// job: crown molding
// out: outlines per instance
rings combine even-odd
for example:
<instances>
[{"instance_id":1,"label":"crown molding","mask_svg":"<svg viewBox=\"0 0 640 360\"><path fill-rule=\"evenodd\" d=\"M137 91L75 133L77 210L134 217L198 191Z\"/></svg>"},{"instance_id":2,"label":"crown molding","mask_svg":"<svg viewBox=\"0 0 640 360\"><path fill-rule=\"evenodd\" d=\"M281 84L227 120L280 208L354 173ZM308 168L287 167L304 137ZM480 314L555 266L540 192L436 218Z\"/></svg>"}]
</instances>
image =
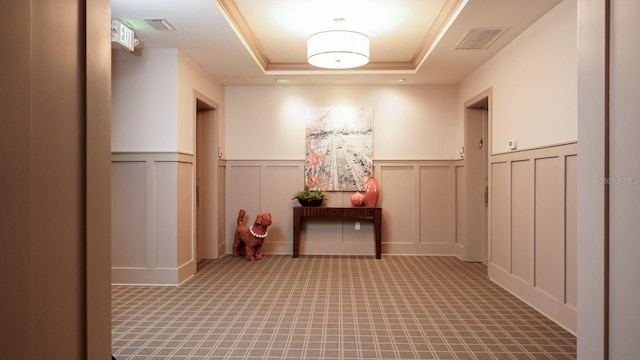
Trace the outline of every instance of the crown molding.
<instances>
[{"instance_id":1,"label":"crown molding","mask_svg":"<svg viewBox=\"0 0 640 360\"><path fill-rule=\"evenodd\" d=\"M341 73L358 74L367 73L372 74L415 73L430 54L469 0L446 0L431 26L420 43L411 59L388 62L372 62L364 66L354 69L332 70L320 69L305 63L277 63L271 62L266 52L251 29L234 0L215 0L218 6L238 37L265 74L276 75L299 74L330 74Z\"/></svg>"}]
</instances>

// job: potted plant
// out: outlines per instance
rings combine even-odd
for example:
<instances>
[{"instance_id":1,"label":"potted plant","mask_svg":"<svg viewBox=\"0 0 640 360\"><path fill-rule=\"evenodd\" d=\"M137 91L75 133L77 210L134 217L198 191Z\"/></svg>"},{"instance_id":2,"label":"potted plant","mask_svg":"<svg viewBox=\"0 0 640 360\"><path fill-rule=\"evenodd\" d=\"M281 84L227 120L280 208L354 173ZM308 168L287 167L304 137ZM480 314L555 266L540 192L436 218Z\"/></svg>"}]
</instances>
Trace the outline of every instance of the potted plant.
<instances>
[{"instance_id":1,"label":"potted plant","mask_svg":"<svg viewBox=\"0 0 640 360\"><path fill-rule=\"evenodd\" d=\"M317 206L321 205L325 197L325 192L321 189L310 190L306 184L303 190L294 193L292 199L297 199L301 206Z\"/></svg>"}]
</instances>

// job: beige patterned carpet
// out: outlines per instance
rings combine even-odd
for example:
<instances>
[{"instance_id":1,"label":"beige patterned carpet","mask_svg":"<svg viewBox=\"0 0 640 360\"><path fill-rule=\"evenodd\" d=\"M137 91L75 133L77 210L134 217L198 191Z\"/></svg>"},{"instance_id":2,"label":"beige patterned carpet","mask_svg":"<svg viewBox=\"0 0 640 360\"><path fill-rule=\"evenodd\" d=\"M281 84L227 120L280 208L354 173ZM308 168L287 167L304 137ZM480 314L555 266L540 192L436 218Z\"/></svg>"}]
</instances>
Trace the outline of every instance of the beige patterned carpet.
<instances>
[{"instance_id":1,"label":"beige patterned carpet","mask_svg":"<svg viewBox=\"0 0 640 360\"><path fill-rule=\"evenodd\" d=\"M229 256L200 262L198 274L179 287L141 286L112 286L112 350L116 359L314 359L575 359L577 338L489 280L484 265L463 262L454 257L384 256L379 260L366 256L302 256L296 259L282 255L267 255L263 260L251 262Z\"/></svg>"}]
</instances>

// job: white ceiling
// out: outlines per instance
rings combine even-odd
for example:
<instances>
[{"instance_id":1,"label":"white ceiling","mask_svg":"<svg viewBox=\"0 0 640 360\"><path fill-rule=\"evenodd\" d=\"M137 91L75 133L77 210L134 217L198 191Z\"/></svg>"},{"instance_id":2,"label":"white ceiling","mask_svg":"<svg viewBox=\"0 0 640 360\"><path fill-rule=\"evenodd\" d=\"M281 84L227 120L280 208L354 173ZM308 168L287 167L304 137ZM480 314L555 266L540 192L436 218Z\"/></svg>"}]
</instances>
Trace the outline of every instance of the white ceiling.
<instances>
[{"instance_id":1,"label":"white ceiling","mask_svg":"<svg viewBox=\"0 0 640 360\"><path fill-rule=\"evenodd\" d=\"M150 48L178 48L224 85L273 85L279 83L297 85L320 84L359 84L371 85L398 84L398 79L405 79L404 84L456 84L481 65L562 0L180 0L111 0L112 18L124 21L133 27L140 42L135 52ZM361 68L349 70L329 70L314 68L306 63L306 38L315 32L338 28L359 31L371 37L371 63ZM487 49L459 50L453 49L470 29L507 28ZM157 31L145 22L143 18L165 18L177 29L173 31ZM344 22L336 23L335 18L344 18Z\"/></svg>"}]
</instances>

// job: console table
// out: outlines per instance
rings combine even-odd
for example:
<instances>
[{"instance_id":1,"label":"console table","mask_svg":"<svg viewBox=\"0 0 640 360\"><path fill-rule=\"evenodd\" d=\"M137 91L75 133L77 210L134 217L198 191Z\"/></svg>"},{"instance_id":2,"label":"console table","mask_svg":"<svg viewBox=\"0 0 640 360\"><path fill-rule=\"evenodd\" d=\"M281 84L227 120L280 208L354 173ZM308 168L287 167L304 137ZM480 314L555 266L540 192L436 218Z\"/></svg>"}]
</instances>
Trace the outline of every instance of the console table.
<instances>
[{"instance_id":1,"label":"console table","mask_svg":"<svg viewBox=\"0 0 640 360\"><path fill-rule=\"evenodd\" d=\"M302 219L305 217L343 218L362 218L373 219L375 243L375 255L376 259L381 259L381 248L382 208L378 207L326 207L322 206L316 207L305 207L297 206L293 208L293 258L299 257L300 249L300 239L302 227Z\"/></svg>"}]
</instances>

